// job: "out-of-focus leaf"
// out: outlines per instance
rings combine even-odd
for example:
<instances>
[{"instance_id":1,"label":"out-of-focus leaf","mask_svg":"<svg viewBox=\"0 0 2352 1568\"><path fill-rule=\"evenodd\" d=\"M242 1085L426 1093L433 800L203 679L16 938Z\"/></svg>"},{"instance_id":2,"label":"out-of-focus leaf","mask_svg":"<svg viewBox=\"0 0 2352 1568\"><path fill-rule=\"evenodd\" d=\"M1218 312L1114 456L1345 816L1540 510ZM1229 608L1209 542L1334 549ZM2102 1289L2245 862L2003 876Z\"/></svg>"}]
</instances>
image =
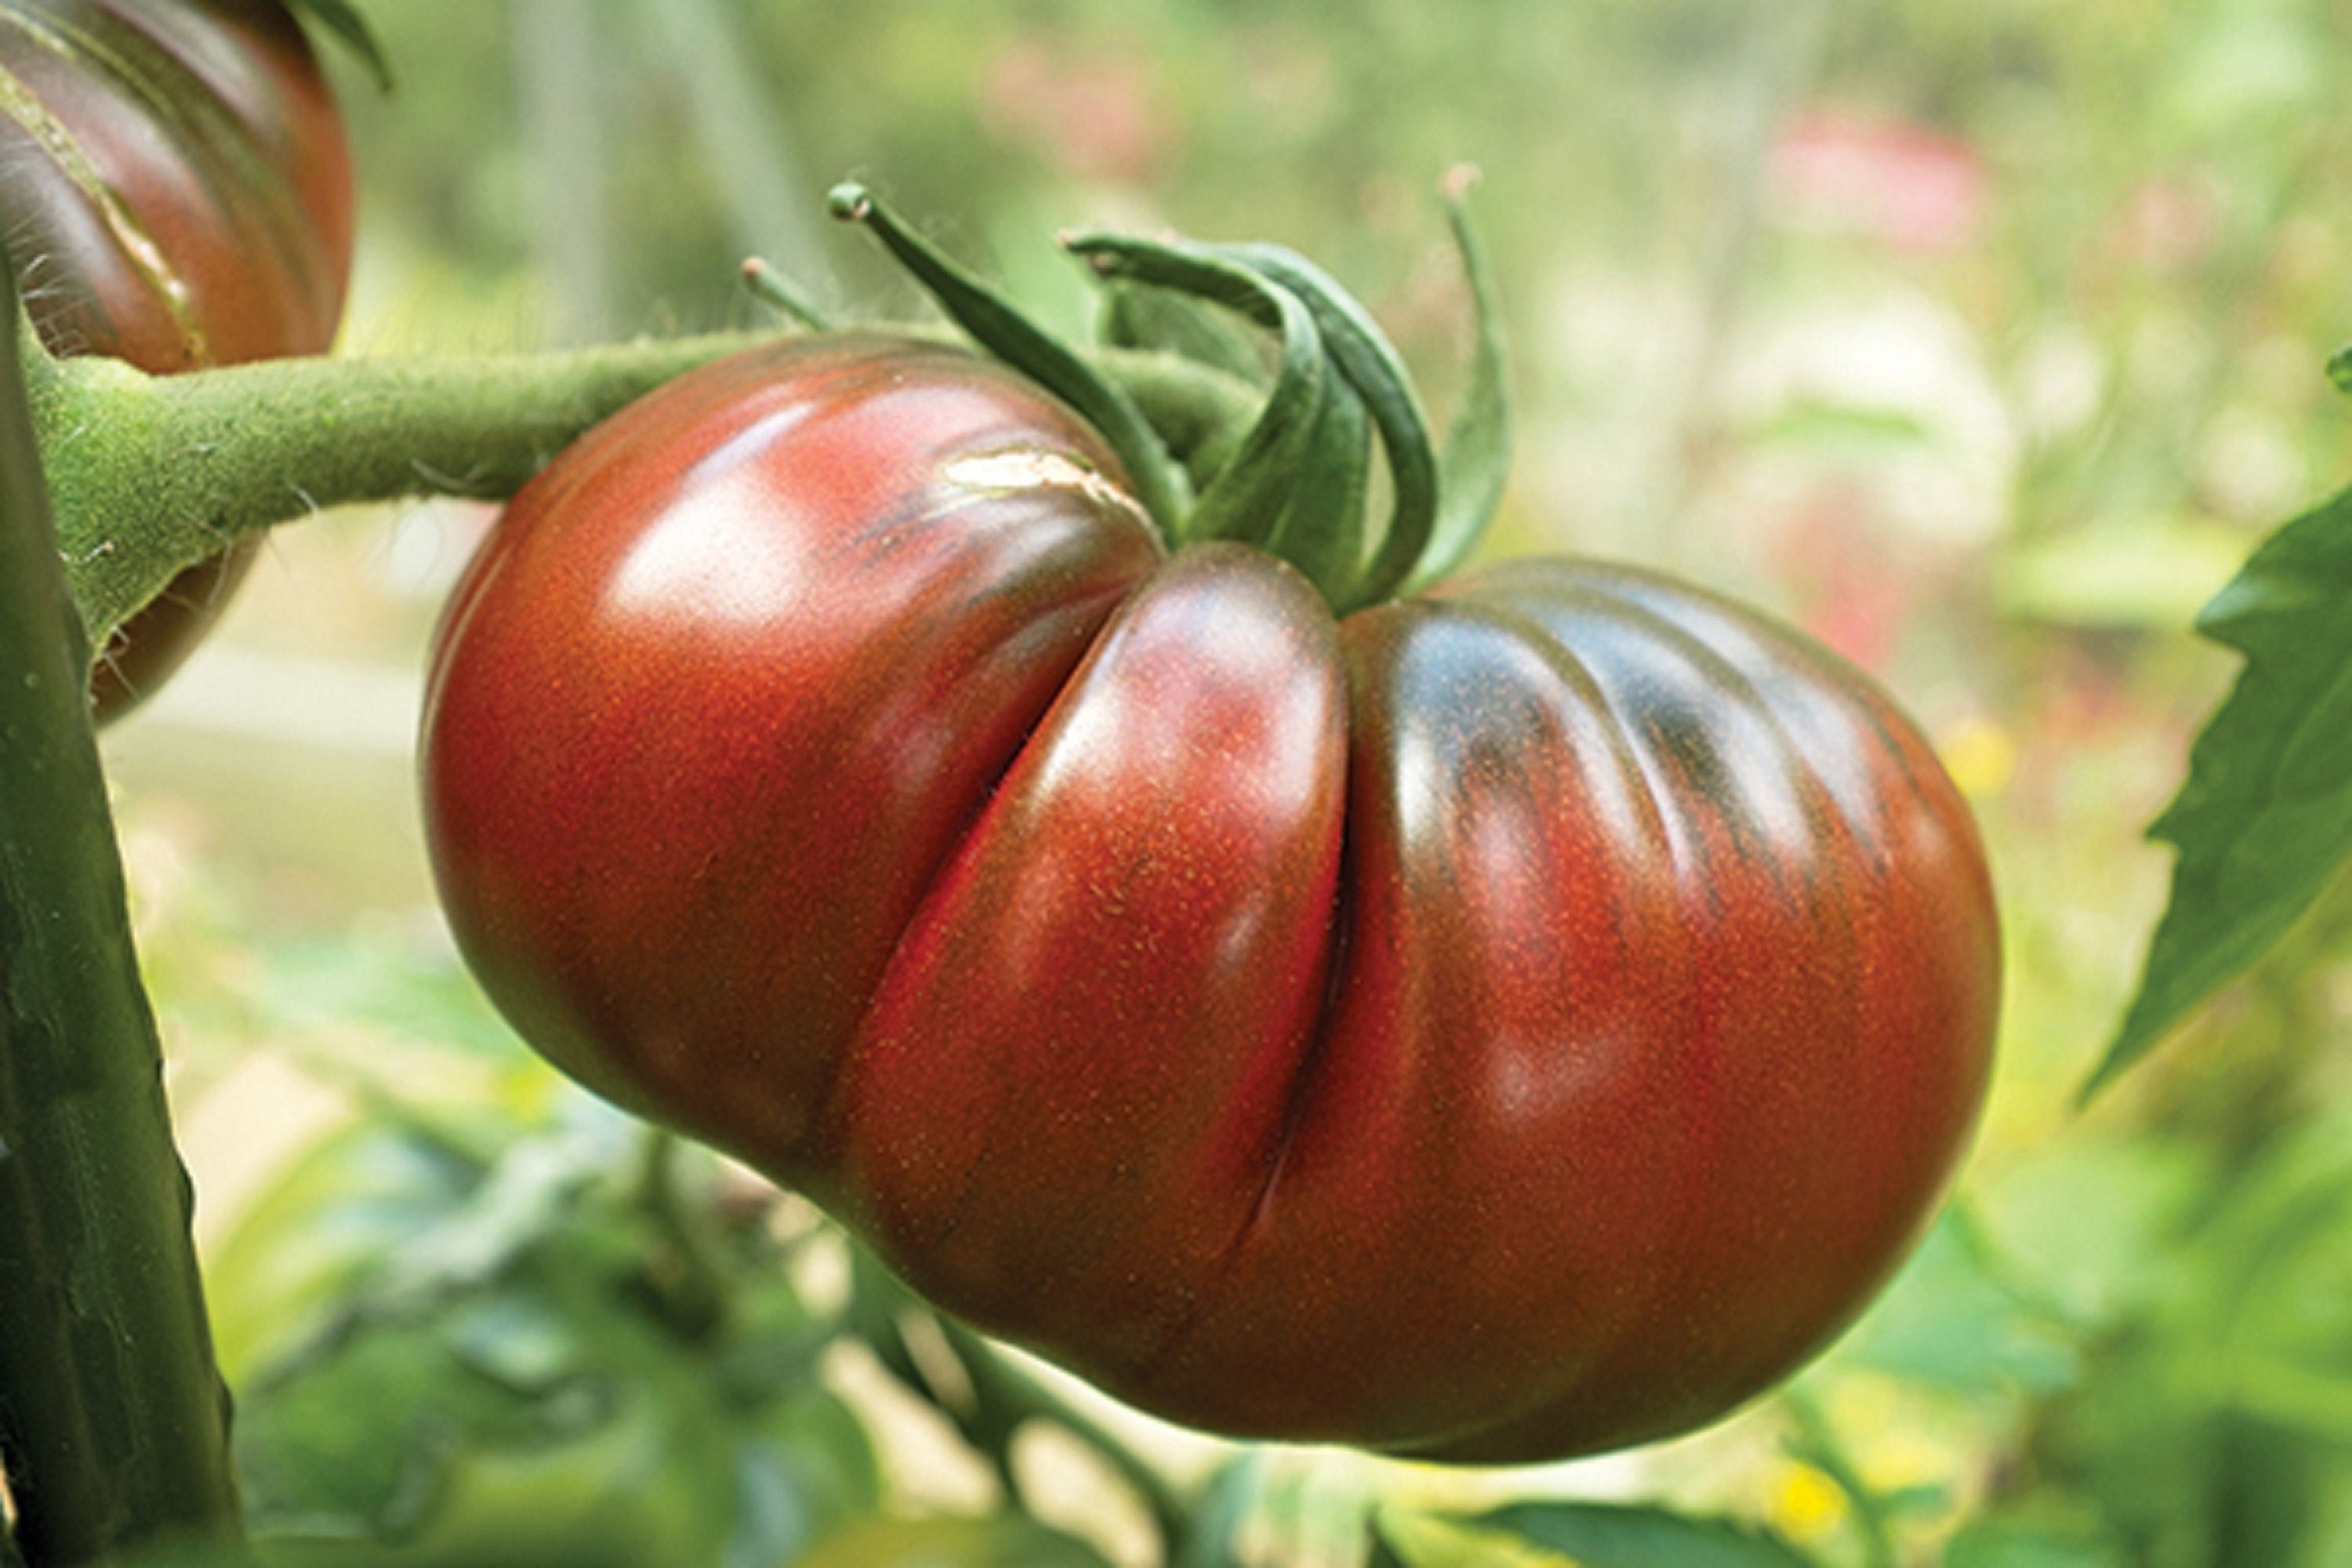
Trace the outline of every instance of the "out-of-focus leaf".
<instances>
[{"instance_id":1,"label":"out-of-focus leaf","mask_svg":"<svg viewBox=\"0 0 2352 1568\"><path fill-rule=\"evenodd\" d=\"M873 1511L881 1489L878 1464L870 1438L849 1408L830 1393L812 1387L760 1424L735 1449L736 1525L721 1568L760 1568L794 1561L815 1542L850 1520Z\"/></svg>"},{"instance_id":2,"label":"out-of-focus leaf","mask_svg":"<svg viewBox=\"0 0 2352 1568\"><path fill-rule=\"evenodd\" d=\"M1110 1568L1106 1559L1087 1542L1022 1516L1010 1515L983 1518L947 1517L920 1520L877 1519L857 1523L831 1536L799 1560L793 1568Z\"/></svg>"},{"instance_id":3,"label":"out-of-focus leaf","mask_svg":"<svg viewBox=\"0 0 2352 1568\"><path fill-rule=\"evenodd\" d=\"M2282 1568L2333 1568L2352 1537L2352 1119L2331 1113L2281 1137L2205 1199L2200 1222L2162 1243L2179 1264L2105 1329L2076 1386L2040 1413L2032 1457L2042 1501L2089 1499L2132 1563L2259 1563Z\"/></svg>"},{"instance_id":4,"label":"out-of-focus leaf","mask_svg":"<svg viewBox=\"0 0 2352 1568\"><path fill-rule=\"evenodd\" d=\"M1401 1568L1589 1568L1589 1565L1506 1531L1482 1528L1469 1521L1399 1509L1382 1510L1373 1522L1375 1542L1389 1554L1375 1561L1398 1563Z\"/></svg>"},{"instance_id":5,"label":"out-of-focus leaf","mask_svg":"<svg viewBox=\"0 0 2352 1568\"><path fill-rule=\"evenodd\" d=\"M2210 1563L2295 1565L2309 1561L2302 1551L2309 1539L2325 1476L2338 1459L2294 1431L2234 1414L2223 1419L2217 1436L2217 1495L2211 1515Z\"/></svg>"},{"instance_id":6,"label":"out-of-focus leaf","mask_svg":"<svg viewBox=\"0 0 2352 1568\"><path fill-rule=\"evenodd\" d=\"M716 1319L681 1310L652 1283L675 1237L655 1221L642 1187L609 1179L639 1146L635 1131L602 1111L543 1132L514 1127L505 1152L489 1167L442 1153L424 1131L373 1125L324 1143L226 1250L240 1265L252 1326L236 1431L250 1515L274 1568L664 1564L664 1568L745 1568L779 1564L875 1505L880 1487L872 1445L850 1409L815 1380L822 1329L772 1260L773 1243L758 1226L715 1231L711 1243L745 1269L736 1310ZM312 1258L314 1237L350 1237ZM673 1170L679 1195L703 1192Z\"/></svg>"},{"instance_id":7,"label":"out-of-focus leaf","mask_svg":"<svg viewBox=\"0 0 2352 1568\"><path fill-rule=\"evenodd\" d=\"M446 1145L408 1129L371 1122L335 1133L299 1159L239 1221L205 1259L206 1289L217 1354L232 1385L242 1383L264 1349L306 1332L356 1279L402 1243L454 1211L481 1180L482 1168Z\"/></svg>"},{"instance_id":8,"label":"out-of-focus leaf","mask_svg":"<svg viewBox=\"0 0 2352 1568\"><path fill-rule=\"evenodd\" d=\"M1946 1546L1944 1568L2122 1568L2124 1559L2120 1547L2090 1531L1999 1521L1979 1521L1963 1527Z\"/></svg>"},{"instance_id":9,"label":"out-of-focus leaf","mask_svg":"<svg viewBox=\"0 0 2352 1568\"><path fill-rule=\"evenodd\" d=\"M2003 558L1995 586L2000 605L2010 616L2077 627L2170 630L2186 624L2228 583L2245 557L2244 541L2236 532L2210 526L2182 522L2074 532L2018 545Z\"/></svg>"},{"instance_id":10,"label":"out-of-focus leaf","mask_svg":"<svg viewBox=\"0 0 2352 1568\"><path fill-rule=\"evenodd\" d=\"M2196 741L2187 782L2149 833L2178 848L2169 902L2152 940L2140 984L2116 1039L2083 1092L2087 1097L2140 1058L2188 1012L2267 951L2333 879L2352 846L2352 489L2285 525L2263 543L2198 620L2202 634L2246 656L2235 687Z\"/></svg>"},{"instance_id":11,"label":"out-of-focus leaf","mask_svg":"<svg viewBox=\"0 0 2352 1568\"><path fill-rule=\"evenodd\" d=\"M244 1401L236 1430L238 1461L250 1510L258 1523L302 1532L360 1538L397 1533L431 1510L443 1493L469 1428L506 1440L527 1435L529 1406L468 1375L450 1359L428 1326L368 1334L317 1363L305 1374Z\"/></svg>"},{"instance_id":12,"label":"out-of-focus leaf","mask_svg":"<svg viewBox=\"0 0 2352 1568\"><path fill-rule=\"evenodd\" d=\"M1990 1268L1967 1214L1956 1208L1941 1217L1894 1282L1838 1350L1839 1361L1972 1396L2009 1392L2046 1393L2069 1383L2076 1369L2076 1357L2066 1330L2042 1304L2027 1300Z\"/></svg>"},{"instance_id":13,"label":"out-of-focus leaf","mask_svg":"<svg viewBox=\"0 0 2352 1568\"><path fill-rule=\"evenodd\" d=\"M2076 1329L2086 1332L2106 1327L2163 1292L2181 1266L2179 1238L2212 1177L2208 1163L2195 1151L2151 1137L2099 1140L2070 1139L2024 1159L1975 1193L1972 1210L2006 1268L2017 1271Z\"/></svg>"},{"instance_id":14,"label":"out-of-focus leaf","mask_svg":"<svg viewBox=\"0 0 2352 1568\"><path fill-rule=\"evenodd\" d=\"M1171 1568L1237 1568L1234 1542L1254 1510L1263 1480L1263 1454L1258 1450L1247 1450L1218 1468L1192 1502L1186 1532L1172 1555Z\"/></svg>"},{"instance_id":15,"label":"out-of-focus leaf","mask_svg":"<svg viewBox=\"0 0 2352 1568\"><path fill-rule=\"evenodd\" d=\"M2211 1347L2200 1355L2216 1396L2242 1416L2352 1452L2352 1128L2342 1114L2323 1118L2277 1142L2235 1186L2203 1234L2194 1255L2196 1327L2210 1336Z\"/></svg>"},{"instance_id":16,"label":"out-of-focus leaf","mask_svg":"<svg viewBox=\"0 0 2352 1568\"><path fill-rule=\"evenodd\" d=\"M355 931L272 944L259 998L269 1009L271 1027L297 1039L321 1029L362 1022L377 1025L403 1038L427 1041L497 1061L524 1060L524 1048L451 952L439 947L425 948L375 928L363 927Z\"/></svg>"},{"instance_id":17,"label":"out-of-focus leaf","mask_svg":"<svg viewBox=\"0 0 2352 1568\"><path fill-rule=\"evenodd\" d=\"M1933 444L1937 436L1917 415L1901 408L1829 401L1816 397L1793 400L1743 433L1749 443L1800 451L1810 457L1866 459Z\"/></svg>"},{"instance_id":18,"label":"out-of-focus leaf","mask_svg":"<svg viewBox=\"0 0 2352 1568\"><path fill-rule=\"evenodd\" d=\"M1530 1502L1506 1506L1470 1521L1481 1531L1530 1542L1574 1562L1580 1568L1811 1568L1811 1560L1780 1538L1724 1519L1682 1515L1654 1507L1575 1502Z\"/></svg>"}]
</instances>

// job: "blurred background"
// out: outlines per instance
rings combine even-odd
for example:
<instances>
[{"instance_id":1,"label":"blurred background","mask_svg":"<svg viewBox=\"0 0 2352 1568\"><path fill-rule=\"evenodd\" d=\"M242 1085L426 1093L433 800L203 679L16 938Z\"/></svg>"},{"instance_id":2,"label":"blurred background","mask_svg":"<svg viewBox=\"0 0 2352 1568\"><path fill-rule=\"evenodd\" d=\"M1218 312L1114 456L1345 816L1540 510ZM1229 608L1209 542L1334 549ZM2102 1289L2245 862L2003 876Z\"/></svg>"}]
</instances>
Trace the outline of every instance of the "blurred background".
<instances>
[{"instance_id":1,"label":"blurred background","mask_svg":"<svg viewBox=\"0 0 2352 1568\"><path fill-rule=\"evenodd\" d=\"M736 279L756 250L851 316L919 312L866 237L822 217L824 187L858 176L1055 323L1083 326L1089 289L1052 236L1093 223L1282 242L1315 256L1373 307L1444 413L1466 348L1466 305L1433 191L1448 164L1472 161L1507 319L1519 457L1490 552L1577 551L1643 558L1769 605L1884 678L1923 721L1981 816L2004 900L2010 980L1995 1101L1954 1205L1888 1300L1791 1393L1683 1444L1532 1476L1463 1477L1313 1453L1268 1458L1256 1536L1268 1562L1351 1562L1357 1537L1328 1524L1371 1493L1475 1502L1532 1489L1649 1500L1769 1527L1822 1563L2043 1565L2352 1563L2352 1142L2342 1036L2352 1015L2352 907L2331 898L2278 956L2086 1111L2073 1098L2120 1017L2168 870L2139 833L2179 785L2189 738L2234 671L2189 623L2257 538L2352 472L2352 426L2321 367L2352 327L2351 115L2352 9L2339 0L1790 1L1408 0L998 0L819 6L783 0L405 0L369 7L400 79L389 97L338 58L363 189L359 281L342 353L492 352L765 321ZM220 635L106 746L231 1363L264 1360L289 1270L331 1276L255 1229L391 1108L458 1100L526 1122L576 1114L473 994L437 923L418 839L410 758L425 637L485 512L437 502L333 513L281 531ZM850 1365L822 1372L883 1439L826 1508L982 1513L1002 1500L989 1475ZM1066 1521L1118 1560L1148 1562L1131 1530L1080 1480ZM1166 1439L1180 1471L1218 1452Z\"/></svg>"}]
</instances>

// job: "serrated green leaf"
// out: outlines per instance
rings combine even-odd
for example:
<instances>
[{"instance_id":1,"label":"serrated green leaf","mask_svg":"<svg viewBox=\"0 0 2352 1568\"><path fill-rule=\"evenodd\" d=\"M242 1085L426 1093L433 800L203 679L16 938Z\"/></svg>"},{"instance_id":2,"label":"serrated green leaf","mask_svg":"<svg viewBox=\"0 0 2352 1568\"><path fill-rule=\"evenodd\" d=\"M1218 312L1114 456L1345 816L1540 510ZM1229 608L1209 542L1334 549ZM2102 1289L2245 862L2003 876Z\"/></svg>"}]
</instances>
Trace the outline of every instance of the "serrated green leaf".
<instances>
[{"instance_id":1,"label":"serrated green leaf","mask_svg":"<svg viewBox=\"0 0 2352 1568\"><path fill-rule=\"evenodd\" d=\"M1583 1568L1812 1568L1811 1561L1780 1538L1719 1518L1688 1516L1651 1506L1539 1501L1508 1505L1470 1521L1481 1530L1528 1542L1570 1559Z\"/></svg>"},{"instance_id":2,"label":"serrated green leaf","mask_svg":"<svg viewBox=\"0 0 2352 1568\"><path fill-rule=\"evenodd\" d=\"M2262 956L2327 888L2352 848L2352 489L2287 523L2263 543L2199 619L2201 634L2244 655L2246 663L2231 692L2205 725L2192 750L2189 778L2148 834L2178 849L2169 900L2150 945L2142 978L2116 1039L2082 1092L2085 1100L2143 1057L2198 1005Z\"/></svg>"},{"instance_id":3,"label":"serrated green leaf","mask_svg":"<svg viewBox=\"0 0 2352 1568\"><path fill-rule=\"evenodd\" d=\"M349 0L290 0L294 9L311 17L353 54L365 66L380 90L389 93L394 86L390 62L360 8Z\"/></svg>"}]
</instances>

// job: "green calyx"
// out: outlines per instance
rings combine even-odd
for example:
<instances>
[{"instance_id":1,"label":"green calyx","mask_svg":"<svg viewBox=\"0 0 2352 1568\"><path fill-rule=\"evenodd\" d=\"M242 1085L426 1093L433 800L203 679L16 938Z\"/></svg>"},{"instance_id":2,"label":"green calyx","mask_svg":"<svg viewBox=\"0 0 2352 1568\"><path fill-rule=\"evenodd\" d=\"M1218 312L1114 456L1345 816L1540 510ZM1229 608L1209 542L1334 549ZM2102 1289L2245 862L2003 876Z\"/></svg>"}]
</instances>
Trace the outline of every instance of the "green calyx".
<instances>
[{"instance_id":1,"label":"green calyx","mask_svg":"<svg viewBox=\"0 0 2352 1568\"><path fill-rule=\"evenodd\" d=\"M1081 353L1045 332L981 279L938 251L859 185L838 186L830 199L835 216L865 224L978 345L1034 379L1095 424L1127 468L1140 498L1172 547L1208 539L1242 541L1268 550L1296 565L1341 614L1427 585L1462 563L1498 505L1509 461L1510 430L1491 280L1465 210L1466 177L1457 173L1443 192L1474 299L1476 330L1468 385L1441 452L1398 353L1360 303L1306 258L1272 245L1212 245L1087 234L1064 242L1107 286L1102 346ZM1161 412L1232 400L1142 396L1133 368L1139 355L1157 355L1171 384L1189 374L1220 386L1255 385L1260 394L1245 422L1207 429ZM1365 516L1375 430L1389 478L1390 513L1376 534ZM1270 356L1249 334L1272 337Z\"/></svg>"}]
</instances>

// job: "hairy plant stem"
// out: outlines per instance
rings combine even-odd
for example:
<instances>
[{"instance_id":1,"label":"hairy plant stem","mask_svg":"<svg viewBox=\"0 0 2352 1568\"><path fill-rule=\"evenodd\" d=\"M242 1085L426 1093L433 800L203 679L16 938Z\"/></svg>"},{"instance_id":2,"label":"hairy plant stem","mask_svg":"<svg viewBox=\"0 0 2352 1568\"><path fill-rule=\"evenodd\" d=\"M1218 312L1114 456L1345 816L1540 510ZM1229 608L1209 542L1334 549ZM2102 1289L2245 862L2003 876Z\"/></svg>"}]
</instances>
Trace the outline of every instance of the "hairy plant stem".
<instances>
[{"instance_id":1,"label":"hairy plant stem","mask_svg":"<svg viewBox=\"0 0 2352 1568\"><path fill-rule=\"evenodd\" d=\"M541 354L468 358L275 360L159 379L101 359L51 360L20 331L41 455L48 471L68 578L94 647L183 571L239 538L334 504L427 494L505 498L592 425L667 380L724 354L773 341L768 334L731 333ZM1255 414L1254 390L1237 379L1162 353L1111 350L1094 356L1110 379L1125 386L1180 456L1214 450Z\"/></svg>"},{"instance_id":2,"label":"hairy plant stem","mask_svg":"<svg viewBox=\"0 0 2352 1568\"><path fill-rule=\"evenodd\" d=\"M215 1363L190 1229L191 1191L171 1135L155 1024L139 977L126 910L124 881L85 695L88 644L63 577L15 341L0 333L0 1454L16 1509L16 1546L31 1564L81 1563L169 1535L237 1540L240 1511L229 1458L226 1393ZM0 260L0 309L14 310L15 280Z\"/></svg>"},{"instance_id":3,"label":"hairy plant stem","mask_svg":"<svg viewBox=\"0 0 2352 1568\"><path fill-rule=\"evenodd\" d=\"M319 358L270 361L172 377L149 377L114 361L33 361L35 419L57 503L58 534L71 583L95 645L184 569L242 536L335 503L432 493L496 497L509 494L589 426L663 382L755 339L724 335L534 355L411 360Z\"/></svg>"}]
</instances>

